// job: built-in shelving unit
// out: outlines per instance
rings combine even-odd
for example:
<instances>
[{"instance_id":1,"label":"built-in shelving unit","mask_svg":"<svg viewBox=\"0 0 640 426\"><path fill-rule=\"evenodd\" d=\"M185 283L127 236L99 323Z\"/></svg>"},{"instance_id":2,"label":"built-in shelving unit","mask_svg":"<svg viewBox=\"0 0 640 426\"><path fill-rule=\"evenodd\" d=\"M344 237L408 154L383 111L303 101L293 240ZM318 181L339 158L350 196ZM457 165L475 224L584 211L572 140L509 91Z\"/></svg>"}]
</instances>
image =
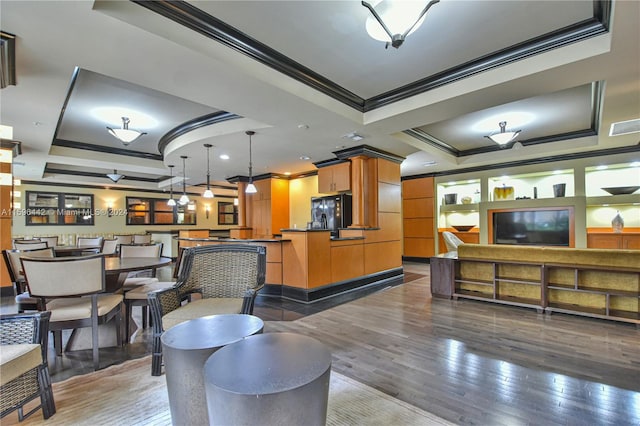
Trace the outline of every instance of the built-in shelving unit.
<instances>
[{"instance_id":1,"label":"built-in shelving unit","mask_svg":"<svg viewBox=\"0 0 640 426\"><path fill-rule=\"evenodd\" d=\"M491 211L510 209L548 208L563 207L572 208L574 212L575 246L594 248L636 248L640 243L635 241L634 233L640 233L640 189L632 194L611 195L602 188L625 186L640 186L640 167L637 163L621 162L604 165L590 165L586 162L558 162L556 168L551 164L542 164L518 169L519 174L507 169L499 174L492 170L458 175L455 179L444 177L436 178L436 225L438 232L449 231L456 225L476 225L473 229L478 235L481 244L491 243L490 227ZM611 221L618 213L624 218L626 238L619 237L620 242L612 245L613 238L591 238L590 233L612 233ZM451 196L447 194L456 194L454 203ZM440 246L438 252L444 252L444 247Z\"/></svg>"}]
</instances>

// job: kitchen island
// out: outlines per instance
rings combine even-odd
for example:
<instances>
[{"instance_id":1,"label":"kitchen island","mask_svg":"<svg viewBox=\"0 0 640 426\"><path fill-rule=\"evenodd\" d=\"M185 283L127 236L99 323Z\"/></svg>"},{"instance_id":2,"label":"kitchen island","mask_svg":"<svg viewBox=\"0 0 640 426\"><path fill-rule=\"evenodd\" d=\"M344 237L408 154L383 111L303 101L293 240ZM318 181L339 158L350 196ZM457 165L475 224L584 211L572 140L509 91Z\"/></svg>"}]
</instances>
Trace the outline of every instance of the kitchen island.
<instances>
[{"instance_id":1,"label":"kitchen island","mask_svg":"<svg viewBox=\"0 0 640 426\"><path fill-rule=\"evenodd\" d=\"M247 244L264 246L267 250L267 263L266 284L261 294L277 296L307 303L362 287L384 287L401 283L404 278L400 255L391 255L401 250L399 241L385 241L383 233L378 229L355 229L343 230L339 238L331 238L330 231L322 229L282 229L279 238L268 239L194 238L178 238L180 247L189 247L216 244Z\"/></svg>"}]
</instances>

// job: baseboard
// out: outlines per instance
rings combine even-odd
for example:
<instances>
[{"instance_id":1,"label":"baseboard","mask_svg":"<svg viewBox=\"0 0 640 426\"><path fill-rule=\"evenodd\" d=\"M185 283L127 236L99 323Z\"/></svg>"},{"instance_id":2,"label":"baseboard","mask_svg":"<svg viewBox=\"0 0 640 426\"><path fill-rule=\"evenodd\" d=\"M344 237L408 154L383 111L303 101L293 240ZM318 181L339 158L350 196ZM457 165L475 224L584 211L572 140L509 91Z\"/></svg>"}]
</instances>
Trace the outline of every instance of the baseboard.
<instances>
[{"instance_id":1,"label":"baseboard","mask_svg":"<svg viewBox=\"0 0 640 426\"><path fill-rule=\"evenodd\" d=\"M389 270L364 276L351 280L347 280L316 288L311 290L288 286L283 285L281 291L281 298L304 303L312 303L352 291L366 288L370 290L398 285L402 283L404 277L403 268L396 268Z\"/></svg>"},{"instance_id":2,"label":"baseboard","mask_svg":"<svg viewBox=\"0 0 640 426\"><path fill-rule=\"evenodd\" d=\"M420 257L402 256L402 260L405 261L412 262L429 264L430 262L430 258Z\"/></svg>"}]
</instances>

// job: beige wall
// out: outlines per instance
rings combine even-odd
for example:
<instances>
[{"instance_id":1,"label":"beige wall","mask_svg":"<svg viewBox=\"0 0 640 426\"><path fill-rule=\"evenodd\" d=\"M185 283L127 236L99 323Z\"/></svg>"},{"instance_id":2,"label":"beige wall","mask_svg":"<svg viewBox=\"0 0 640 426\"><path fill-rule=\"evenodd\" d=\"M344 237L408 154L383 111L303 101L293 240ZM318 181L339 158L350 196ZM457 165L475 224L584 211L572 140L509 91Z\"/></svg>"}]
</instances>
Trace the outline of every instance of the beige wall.
<instances>
[{"instance_id":1,"label":"beige wall","mask_svg":"<svg viewBox=\"0 0 640 426\"><path fill-rule=\"evenodd\" d=\"M291 180L289 185L290 207L290 228L298 227L296 228L306 228L307 222L311 221L311 197L327 195L318 193L318 181L317 174L313 176Z\"/></svg>"},{"instance_id":2,"label":"beige wall","mask_svg":"<svg viewBox=\"0 0 640 426\"><path fill-rule=\"evenodd\" d=\"M12 229L12 236L87 234L143 233L146 231L178 229L228 229L236 226L222 225L217 224L217 205L218 201L233 202L233 198L221 197L216 197L212 199L205 199L201 197L190 197L196 200L197 210L197 225L126 225L125 204L126 196L133 196L155 198L168 198L168 194L130 191L40 185L39 185L25 184L15 188L20 194L19 202L22 210L26 207L25 197L27 191L58 192L86 194L94 194L94 206L96 213L93 226L25 226L25 217L14 214ZM114 210L114 214L111 218L105 214L109 204ZM207 220L205 209L206 205L210 206L209 218Z\"/></svg>"}]
</instances>

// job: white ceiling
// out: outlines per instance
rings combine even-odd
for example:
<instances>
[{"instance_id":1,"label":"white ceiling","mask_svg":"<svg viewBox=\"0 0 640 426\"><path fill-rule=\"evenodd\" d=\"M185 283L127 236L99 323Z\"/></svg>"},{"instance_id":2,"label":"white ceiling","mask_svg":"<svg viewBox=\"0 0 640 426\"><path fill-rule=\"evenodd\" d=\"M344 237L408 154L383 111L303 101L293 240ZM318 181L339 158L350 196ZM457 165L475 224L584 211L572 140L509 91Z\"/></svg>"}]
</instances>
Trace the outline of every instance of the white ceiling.
<instances>
[{"instance_id":1,"label":"white ceiling","mask_svg":"<svg viewBox=\"0 0 640 426\"><path fill-rule=\"evenodd\" d=\"M638 145L638 134L608 137L611 122L640 118L640 1L614 1L610 31L472 74L365 111L342 102L313 87L132 1L2 1L0 8L1 30L16 35L17 83L0 91L0 123L14 127L14 139L22 142L22 154L15 159L14 175L27 180L154 189L166 187L170 163L182 174L180 155L187 155L187 184L202 184L206 179L206 151L202 144L214 144L211 164L213 181L227 187L226 178L248 174L248 130L253 130L253 173L302 173L316 169L311 163L332 158L334 151L364 144L407 158L401 166L404 176L587 151ZM330 82L352 98L368 100L515 45L590 18L597 3L590 1L468 1L442 0L430 9L422 26L397 50L367 36L363 26L369 12L357 1L197 1L188 3L269 47L306 76L321 76L318 85ZM496 148L473 126L480 120L516 111L528 112L534 119L523 127L518 148L458 156L404 132L414 128L460 152ZM94 108L112 106L141 111L156 120L155 127L137 128L148 133L126 148L107 133L106 126L118 124L97 120L91 113ZM161 153L157 144L168 132L196 118L223 111L242 117L193 130L172 140ZM554 136L585 130L594 123L597 134L555 140ZM114 185L102 174L115 170L129 177ZM354 131L366 138L356 143L342 136ZM110 153L84 149L97 146L114 151ZM222 152L232 157L225 162L217 157ZM528 139L547 142L527 145ZM142 158L135 153L156 155Z\"/></svg>"}]
</instances>

